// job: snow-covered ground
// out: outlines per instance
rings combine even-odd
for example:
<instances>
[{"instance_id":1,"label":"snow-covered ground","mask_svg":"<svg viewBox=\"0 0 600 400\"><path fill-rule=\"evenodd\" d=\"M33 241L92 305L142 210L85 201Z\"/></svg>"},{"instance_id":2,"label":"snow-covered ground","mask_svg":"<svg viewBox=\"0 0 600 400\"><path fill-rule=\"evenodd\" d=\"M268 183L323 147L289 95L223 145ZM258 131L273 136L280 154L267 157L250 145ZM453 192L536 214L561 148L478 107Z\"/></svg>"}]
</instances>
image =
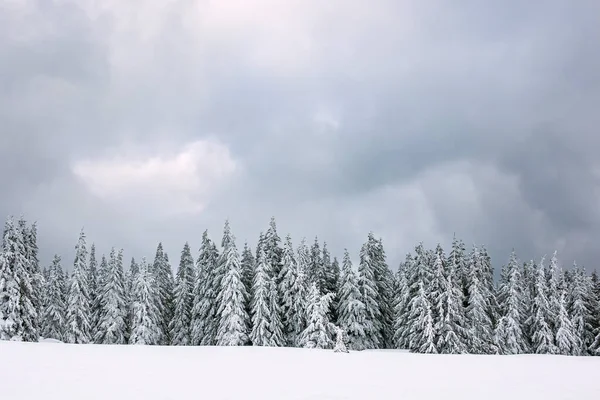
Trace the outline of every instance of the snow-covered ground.
<instances>
[{"instance_id":1,"label":"snow-covered ground","mask_svg":"<svg viewBox=\"0 0 600 400\"><path fill-rule=\"evenodd\" d=\"M416 399L474 399L533 400L600 399L600 357L527 356L451 356L411 354L399 351L369 351L344 354L318 350L269 348L177 347L71 345L55 343L0 342L0 398L13 400L126 399L162 400L173 399L254 399L269 400L302 399L403 400Z\"/></svg>"}]
</instances>

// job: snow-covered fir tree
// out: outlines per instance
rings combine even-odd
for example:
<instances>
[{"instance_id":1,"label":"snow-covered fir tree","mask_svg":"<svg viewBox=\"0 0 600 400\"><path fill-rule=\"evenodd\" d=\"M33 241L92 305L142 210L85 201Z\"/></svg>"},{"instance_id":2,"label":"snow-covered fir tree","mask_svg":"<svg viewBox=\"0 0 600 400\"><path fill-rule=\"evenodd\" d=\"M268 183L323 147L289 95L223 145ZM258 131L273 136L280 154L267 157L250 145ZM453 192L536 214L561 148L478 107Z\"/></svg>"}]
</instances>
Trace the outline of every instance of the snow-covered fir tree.
<instances>
[{"instance_id":1,"label":"snow-covered fir tree","mask_svg":"<svg viewBox=\"0 0 600 400\"><path fill-rule=\"evenodd\" d=\"M552 256L547 270L545 270L545 273L547 281L547 296L549 304L549 322L555 336L558 328L558 316L559 312L561 291L560 287L561 272L558 265L557 251L555 251Z\"/></svg>"},{"instance_id":2,"label":"snow-covered fir tree","mask_svg":"<svg viewBox=\"0 0 600 400\"><path fill-rule=\"evenodd\" d=\"M493 353L493 323L489 311L491 307L489 303L491 295L487 287L485 275L485 267L482 262L482 257L476 246L471 253L469 268L470 266L468 293L468 305L466 309L466 316L469 332L469 352L477 354L489 354Z\"/></svg>"},{"instance_id":3,"label":"snow-covered fir tree","mask_svg":"<svg viewBox=\"0 0 600 400\"><path fill-rule=\"evenodd\" d=\"M245 242L241 258L241 277L245 287L247 293L251 293L253 278L255 262L255 258L247 242ZM248 307L248 312L250 311ZM249 301L248 306L249 308Z\"/></svg>"},{"instance_id":4,"label":"snow-covered fir tree","mask_svg":"<svg viewBox=\"0 0 600 400\"><path fill-rule=\"evenodd\" d=\"M192 310L191 335L191 340L193 345L201 345L206 346L215 344L218 326L217 319L217 296L219 291L216 283L215 272L219 255L216 246L208 236L208 232L204 230L199 256L197 260L196 277L196 282L194 288L194 300Z\"/></svg>"},{"instance_id":5,"label":"snow-covered fir tree","mask_svg":"<svg viewBox=\"0 0 600 400\"><path fill-rule=\"evenodd\" d=\"M467 334L466 327L466 322L462 300L462 289L461 280L458 270L459 261L450 257L446 262L446 267L443 266L443 253L438 252L439 262L436 258L436 263L435 270L443 269L444 273L442 289L438 297L433 298L438 314L438 319L434 328L436 335L436 341L435 343L437 351L442 354L458 354L466 352L466 338Z\"/></svg>"},{"instance_id":6,"label":"snow-covered fir tree","mask_svg":"<svg viewBox=\"0 0 600 400\"><path fill-rule=\"evenodd\" d=\"M182 251L179 266L176 277L175 292L175 305L174 316L170 324L171 340L171 345L182 346L186 346L191 344L191 321L193 302L194 297L193 293L195 281L195 273L194 262L189 244L186 242Z\"/></svg>"},{"instance_id":7,"label":"snow-covered fir tree","mask_svg":"<svg viewBox=\"0 0 600 400\"><path fill-rule=\"evenodd\" d=\"M159 321L161 317L156 298L160 296L157 290L158 286L153 283L154 275L150 269L145 258L143 258L136 276L132 292L133 314L130 339L130 344L145 345L156 345L160 344L163 337L162 329Z\"/></svg>"},{"instance_id":8,"label":"snow-covered fir tree","mask_svg":"<svg viewBox=\"0 0 600 400\"><path fill-rule=\"evenodd\" d=\"M91 312L91 316L98 315L98 311L97 307L98 303L99 287L98 266L96 256L96 249L95 244L92 244L90 248L89 263L88 262L89 278L89 292ZM94 330L97 325L93 323Z\"/></svg>"},{"instance_id":9,"label":"snow-covered fir tree","mask_svg":"<svg viewBox=\"0 0 600 400\"><path fill-rule=\"evenodd\" d=\"M276 222L273 216L270 221L269 227L264 236L264 248L268 270L269 278L273 278L278 279L281 269L281 261L282 255L281 240L277 232Z\"/></svg>"},{"instance_id":10,"label":"snow-covered fir tree","mask_svg":"<svg viewBox=\"0 0 600 400\"><path fill-rule=\"evenodd\" d=\"M286 344L286 339L283 331L284 327L281 318L282 311L281 310L281 306L279 302L280 297L277 283L274 277L269 280L269 316L270 314L269 323L270 321L269 330L271 333L270 342L270 346L275 347L282 347Z\"/></svg>"},{"instance_id":11,"label":"snow-covered fir tree","mask_svg":"<svg viewBox=\"0 0 600 400\"><path fill-rule=\"evenodd\" d=\"M270 279L268 274L269 268L266 257L265 251L261 247L258 254L254 278L251 305L251 316L252 322L251 341L254 346L271 346L271 337L272 333L270 330L271 322L270 307L271 303L270 298L271 294L269 286Z\"/></svg>"},{"instance_id":12,"label":"snow-covered fir tree","mask_svg":"<svg viewBox=\"0 0 600 400\"><path fill-rule=\"evenodd\" d=\"M531 309L529 313L529 323L528 325L531 330L531 351L537 354L556 354L557 350L555 343L555 339L550 322L551 318L550 305L547 296L548 290L544 267L544 260L543 257L540 263L533 272L534 285L532 299Z\"/></svg>"},{"instance_id":13,"label":"snow-covered fir tree","mask_svg":"<svg viewBox=\"0 0 600 400\"><path fill-rule=\"evenodd\" d=\"M558 307L558 312L556 320L556 329L555 342L557 349L556 353L564 355L581 355L582 347L581 338L577 337L574 331L572 322L568 314L567 307L566 295L564 290L562 290L559 298Z\"/></svg>"},{"instance_id":14,"label":"snow-covered fir tree","mask_svg":"<svg viewBox=\"0 0 600 400\"><path fill-rule=\"evenodd\" d=\"M160 344L170 344L170 339L169 324L172 319L174 311L174 276L167 255L164 251L162 243L158 243L152 270L157 291L157 305L160 316L159 324L161 329L161 335Z\"/></svg>"},{"instance_id":15,"label":"snow-covered fir tree","mask_svg":"<svg viewBox=\"0 0 600 400\"><path fill-rule=\"evenodd\" d=\"M528 346L523 322L526 316L526 311L524 297L524 286L516 254L513 250L508 263L503 269L502 276L498 293L498 299L501 305L500 316L495 332L494 338L497 349L500 354L521 354L527 352Z\"/></svg>"},{"instance_id":16,"label":"snow-covered fir tree","mask_svg":"<svg viewBox=\"0 0 600 400\"><path fill-rule=\"evenodd\" d=\"M292 307L290 311L290 325L292 337L292 341L291 345L296 347L301 345L299 343L300 336L306 327L308 315L307 312L308 290L308 280L306 273L308 267L310 263L310 256L308 247L304 238L297 249L296 278L294 283L291 289Z\"/></svg>"},{"instance_id":17,"label":"snow-covered fir tree","mask_svg":"<svg viewBox=\"0 0 600 400\"><path fill-rule=\"evenodd\" d=\"M594 339L589 347L589 351L591 355L600 355L600 280L598 274L596 270L593 270L591 277L591 308L592 312L595 317L592 323L592 336L594 336Z\"/></svg>"},{"instance_id":18,"label":"snow-covered fir tree","mask_svg":"<svg viewBox=\"0 0 600 400\"><path fill-rule=\"evenodd\" d=\"M249 340L249 318L246 308L246 304L248 296L244 285L241 278L241 265L240 258L235 243L235 239L232 234L223 251L225 275L222 284L222 289L219 294L218 301L219 306L218 313L220 315L219 324L217 335L217 345L224 346L242 346L248 344Z\"/></svg>"},{"instance_id":19,"label":"snow-covered fir tree","mask_svg":"<svg viewBox=\"0 0 600 400\"><path fill-rule=\"evenodd\" d=\"M394 309L395 316L394 323L394 344L396 348L403 349L408 348L408 342L410 327L410 321L409 317L411 297L410 287L408 279L408 274L413 270L414 262L412 255L408 253L405 260L401 265L397 274L397 288Z\"/></svg>"},{"instance_id":20,"label":"snow-covered fir tree","mask_svg":"<svg viewBox=\"0 0 600 400\"><path fill-rule=\"evenodd\" d=\"M366 308L364 304L361 300L361 295L359 290L357 278L353 268L349 253L345 250L342 266L338 308L338 325L346 335L348 347L353 350L361 351L367 348L366 337L365 331L373 329L370 327L364 328L367 323L366 317Z\"/></svg>"},{"instance_id":21,"label":"snow-covered fir tree","mask_svg":"<svg viewBox=\"0 0 600 400\"><path fill-rule=\"evenodd\" d=\"M2 249L0 253L0 340L7 340L16 339L23 340L28 322L24 320L24 316L29 319L35 316L35 310L30 297L22 297L23 285L31 281L29 274L28 263L25 245L21 231L11 216L6 221L3 234Z\"/></svg>"},{"instance_id":22,"label":"snow-covered fir tree","mask_svg":"<svg viewBox=\"0 0 600 400\"><path fill-rule=\"evenodd\" d=\"M382 321L383 317L380 308L378 287L375 275L375 263L372 257L368 242L362 245L360 253L360 262L358 268L358 283L361 296L361 300L365 306L365 347L369 349L375 349L383 347L382 327Z\"/></svg>"},{"instance_id":23,"label":"snow-covered fir tree","mask_svg":"<svg viewBox=\"0 0 600 400\"><path fill-rule=\"evenodd\" d=\"M594 343L593 329L592 325L594 317L590 308L590 294L588 279L583 269L576 266L573 269L573 279L568 296L568 309L573 325L573 332L580 341L579 348L574 351L574 355L583 355L587 354L588 348Z\"/></svg>"},{"instance_id":24,"label":"snow-covered fir tree","mask_svg":"<svg viewBox=\"0 0 600 400\"><path fill-rule=\"evenodd\" d=\"M86 236L82 229L77 244L73 270L69 284L69 290L66 315L66 326L65 339L68 343L83 344L91 343L92 338L92 322L91 309L89 301L89 273L87 265L87 257Z\"/></svg>"},{"instance_id":25,"label":"snow-covered fir tree","mask_svg":"<svg viewBox=\"0 0 600 400\"><path fill-rule=\"evenodd\" d=\"M317 236L313 243L310 249L310 262L307 271L307 276L311 284L313 282L317 283L317 286L321 294L323 294L325 290L320 287L321 281L324 280L320 278L324 276L324 270L323 265L322 254L320 244Z\"/></svg>"},{"instance_id":26,"label":"snow-covered fir tree","mask_svg":"<svg viewBox=\"0 0 600 400\"><path fill-rule=\"evenodd\" d=\"M44 283L39 264L37 238L37 226L34 222L31 226L27 226L27 223L22 216L19 222L19 229L23 238L24 249L27 262L27 275L30 282L22 282L21 287L22 309L25 314L22 316L24 324L23 340L28 341L38 341L41 328L40 325L40 319L42 314L43 290ZM26 303L31 302L34 313L29 312Z\"/></svg>"},{"instance_id":27,"label":"snow-covered fir tree","mask_svg":"<svg viewBox=\"0 0 600 400\"><path fill-rule=\"evenodd\" d=\"M430 302L429 302L424 283L420 280L417 294L412 300L410 306L410 319L411 323L408 341L408 347L412 352L425 353L438 353L434 341L435 341L433 321Z\"/></svg>"},{"instance_id":28,"label":"snow-covered fir tree","mask_svg":"<svg viewBox=\"0 0 600 400\"><path fill-rule=\"evenodd\" d=\"M295 301L297 301L297 293L298 267L290 235L287 235L286 237L282 255L282 266L280 274L280 291L282 299L281 311L284 335L287 344L291 346L295 345L297 332L294 325L297 320L295 313L296 309Z\"/></svg>"},{"instance_id":29,"label":"snow-covered fir tree","mask_svg":"<svg viewBox=\"0 0 600 400\"><path fill-rule=\"evenodd\" d=\"M109 271L109 267L108 262L105 256L106 255L102 255L100 264L97 270L96 275L96 293L95 300L90 302L91 327L92 333L99 331L99 325L103 310L100 293L101 289L105 287L104 286L108 278Z\"/></svg>"},{"instance_id":30,"label":"snow-covered fir tree","mask_svg":"<svg viewBox=\"0 0 600 400\"><path fill-rule=\"evenodd\" d=\"M324 349L331 349L333 346L332 334L335 327L329 321L327 316L333 297L333 293L321 295L316 282L313 282L309 291L307 311L309 316L306 329L302 332L299 343L302 347Z\"/></svg>"},{"instance_id":31,"label":"snow-covered fir tree","mask_svg":"<svg viewBox=\"0 0 600 400\"><path fill-rule=\"evenodd\" d=\"M125 274L125 286L127 301L127 341L130 338L133 318L133 289L135 281L139 272L139 266L134 258L132 257L129 268ZM104 256L103 261L105 262Z\"/></svg>"},{"instance_id":32,"label":"snow-covered fir tree","mask_svg":"<svg viewBox=\"0 0 600 400\"><path fill-rule=\"evenodd\" d=\"M99 312L98 323L94 337L95 343L102 344L126 344L127 334L127 320L128 314L123 267L123 252L121 249L118 253L112 248L108 264L108 267L98 294Z\"/></svg>"},{"instance_id":33,"label":"snow-covered fir tree","mask_svg":"<svg viewBox=\"0 0 600 400\"><path fill-rule=\"evenodd\" d=\"M43 313L42 324L42 335L46 338L51 338L62 341L64 340L65 326L66 321L65 316L66 308L63 290L61 259L59 255L55 255L52 264L48 270L48 277L46 281L46 286L45 307Z\"/></svg>"}]
</instances>

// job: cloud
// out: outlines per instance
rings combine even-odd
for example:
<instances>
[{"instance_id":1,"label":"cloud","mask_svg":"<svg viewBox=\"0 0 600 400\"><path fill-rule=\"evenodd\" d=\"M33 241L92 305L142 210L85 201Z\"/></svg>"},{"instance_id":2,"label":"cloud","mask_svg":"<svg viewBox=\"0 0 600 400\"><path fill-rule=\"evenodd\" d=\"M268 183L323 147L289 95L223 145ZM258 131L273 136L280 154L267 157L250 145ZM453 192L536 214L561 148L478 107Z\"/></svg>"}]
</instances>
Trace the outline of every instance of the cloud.
<instances>
[{"instance_id":1,"label":"cloud","mask_svg":"<svg viewBox=\"0 0 600 400\"><path fill-rule=\"evenodd\" d=\"M128 154L118 154L105 159L76 161L71 169L91 193L118 206L127 206L137 212L165 215L178 214L194 214L203 211L218 191L228 182L239 167L226 146L213 139L205 139L189 143L175 153L144 156Z\"/></svg>"}]
</instances>

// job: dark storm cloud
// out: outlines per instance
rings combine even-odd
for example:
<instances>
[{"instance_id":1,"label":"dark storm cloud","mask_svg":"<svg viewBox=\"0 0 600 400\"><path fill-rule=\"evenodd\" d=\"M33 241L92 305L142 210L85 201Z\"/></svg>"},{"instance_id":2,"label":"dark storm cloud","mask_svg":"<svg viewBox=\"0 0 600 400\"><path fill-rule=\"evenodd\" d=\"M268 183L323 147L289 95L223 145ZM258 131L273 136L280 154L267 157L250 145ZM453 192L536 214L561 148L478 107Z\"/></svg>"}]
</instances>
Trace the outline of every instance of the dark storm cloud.
<instances>
[{"instance_id":1,"label":"dark storm cloud","mask_svg":"<svg viewBox=\"0 0 600 400\"><path fill-rule=\"evenodd\" d=\"M419 241L449 243L455 232L468 242L487 244L499 266L514 246L524 258L538 257L558 247L566 261L575 258L591 267L600 253L594 243L600 240L598 162L594 151L600 144L600 118L593 107L600 102L600 55L596 50L600 34L598 2L505 2L493 5L472 1L430 3L382 1L366 7L360 2L309 3L289 2L290 11L275 2L262 1L253 6L255 17L224 2L218 5L189 1L171 2L168 6L150 2L135 6L107 2L104 11L93 8L90 2L13 1L0 16L0 177L3 183L0 213L24 213L40 222L42 249L46 262L53 251L69 254L82 224L104 253L112 245L123 246L130 255L151 255L156 242L164 239L173 254L189 239L194 247L205 227L218 239L225 218L230 218L238 240L254 242L259 231L266 229L270 216L276 214L282 235L290 231L297 244L302 236L326 239L338 256L344 246L356 252L370 229L384 237L393 266ZM98 196L72 170L77 161L111 160L126 153L170 161L188 143L214 136L229 148L238 168L234 177L198 215L168 215L150 206L141 193L118 200Z\"/></svg>"}]
</instances>

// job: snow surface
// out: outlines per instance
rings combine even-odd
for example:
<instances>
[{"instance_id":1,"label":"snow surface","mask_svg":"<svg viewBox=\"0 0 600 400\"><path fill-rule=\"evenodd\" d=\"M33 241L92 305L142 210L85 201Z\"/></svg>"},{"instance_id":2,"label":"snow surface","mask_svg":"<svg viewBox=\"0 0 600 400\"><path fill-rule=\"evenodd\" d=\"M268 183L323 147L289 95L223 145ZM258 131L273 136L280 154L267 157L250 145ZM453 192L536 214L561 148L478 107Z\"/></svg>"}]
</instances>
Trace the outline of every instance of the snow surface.
<instances>
[{"instance_id":1,"label":"snow surface","mask_svg":"<svg viewBox=\"0 0 600 400\"><path fill-rule=\"evenodd\" d=\"M65 344L0 342L0 383L2 398L15 400L124 399L164 400L169 399L259 399L264 400L309 399L332 400L427 399L500 399L507 400L528 399L575 399L579 400L600 398L600 386L597 381L600 370L600 357L539 356L535 355L510 356L438 355L411 354L399 351L374 351L335 353L331 350L241 347L179 347L72 345Z\"/></svg>"}]
</instances>

